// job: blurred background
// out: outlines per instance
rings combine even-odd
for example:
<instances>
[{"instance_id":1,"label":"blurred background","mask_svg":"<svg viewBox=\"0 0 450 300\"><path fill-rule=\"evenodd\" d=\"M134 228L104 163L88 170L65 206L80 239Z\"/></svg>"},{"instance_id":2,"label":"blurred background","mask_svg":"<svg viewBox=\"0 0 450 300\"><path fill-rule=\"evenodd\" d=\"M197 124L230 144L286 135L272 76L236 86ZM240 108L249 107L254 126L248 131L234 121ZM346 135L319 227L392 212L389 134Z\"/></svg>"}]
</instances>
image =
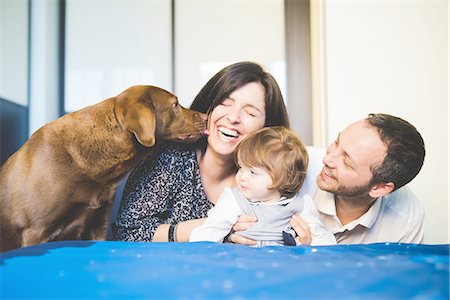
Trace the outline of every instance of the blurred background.
<instances>
[{"instance_id":1,"label":"blurred background","mask_svg":"<svg viewBox=\"0 0 450 300\"><path fill-rule=\"evenodd\" d=\"M413 123L425 138L427 154L423 169L410 185L425 205L426 213L425 243L449 243L449 121L449 2L445 0L424 1L408 0L402 1L262 0L58 0L0 0L0 70L1 164L20 147L35 130L62 115L116 95L130 86L140 84L157 85L177 95L182 105L188 107L197 93L210 77L225 66L235 62L247 60L259 63L277 79L288 107L293 128L308 145L325 147L348 125L372 112L381 112L397 115Z\"/></svg>"}]
</instances>

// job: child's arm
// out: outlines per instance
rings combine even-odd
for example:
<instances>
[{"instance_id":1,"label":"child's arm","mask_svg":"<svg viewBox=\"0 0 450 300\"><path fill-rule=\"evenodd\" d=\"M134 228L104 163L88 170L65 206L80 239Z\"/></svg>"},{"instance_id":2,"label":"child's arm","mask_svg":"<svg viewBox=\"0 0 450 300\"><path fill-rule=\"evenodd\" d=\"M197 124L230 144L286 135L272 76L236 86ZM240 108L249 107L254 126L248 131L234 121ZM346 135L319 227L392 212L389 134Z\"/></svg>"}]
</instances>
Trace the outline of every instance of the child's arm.
<instances>
[{"instance_id":1,"label":"child's arm","mask_svg":"<svg viewBox=\"0 0 450 300\"><path fill-rule=\"evenodd\" d=\"M306 223L309 227L311 234L311 246L322 245L336 245L336 240L333 234L327 230L323 224L320 219L319 214L311 198L311 197L305 195L303 198L304 202L304 207L302 212L300 216Z\"/></svg>"},{"instance_id":2,"label":"child's arm","mask_svg":"<svg viewBox=\"0 0 450 300\"><path fill-rule=\"evenodd\" d=\"M242 212L234 197L230 188L225 188L217 203L212 209L208 211L208 217L202 225L193 229L189 240L190 242L205 241L222 242L225 236L231 231L232 227L238 219L238 217Z\"/></svg>"}]
</instances>

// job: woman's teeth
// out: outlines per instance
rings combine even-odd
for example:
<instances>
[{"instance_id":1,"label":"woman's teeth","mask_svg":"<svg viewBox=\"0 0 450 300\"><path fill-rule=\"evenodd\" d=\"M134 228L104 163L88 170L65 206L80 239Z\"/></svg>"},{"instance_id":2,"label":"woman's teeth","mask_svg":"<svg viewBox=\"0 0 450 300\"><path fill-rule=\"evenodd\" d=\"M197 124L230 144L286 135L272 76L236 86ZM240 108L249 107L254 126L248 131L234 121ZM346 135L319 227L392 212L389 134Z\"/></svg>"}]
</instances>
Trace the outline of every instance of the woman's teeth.
<instances>
[{"instance_id":1,"label":"woman's teeth","mask_svg":"<svg viewBox=\"0 0 450 300\"><path fill-rule=\"evenodd\" d=\"M223 135L230 138L238 138L239 136L238 132L237 131L226 128L220 128L218 131Z\"/></svg>"}]
</instances>

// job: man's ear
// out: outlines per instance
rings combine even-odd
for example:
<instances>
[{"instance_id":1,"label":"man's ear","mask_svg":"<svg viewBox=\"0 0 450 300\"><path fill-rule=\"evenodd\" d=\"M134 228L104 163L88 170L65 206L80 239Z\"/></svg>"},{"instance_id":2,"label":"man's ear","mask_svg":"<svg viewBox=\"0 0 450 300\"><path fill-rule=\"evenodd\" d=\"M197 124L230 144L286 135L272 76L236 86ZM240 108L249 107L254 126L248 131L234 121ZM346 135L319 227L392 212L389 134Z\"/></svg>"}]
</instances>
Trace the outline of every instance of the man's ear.
<instances>
[{"instance_id":1,"label":"man's ear","mask_svg":"<svg viewBox=\"0 0 450 300\"><path fill-rule=\"evenodd\" d=\"M390 193L394 190L395 186L394 183L390 182L386 183L380 183L373 186L369 192L369 196L376 199L377 198L388 195Z\"/></svg>"},{"instance_id":2,"label":"man's ear","mask_svg":"<svg viewBox=\"0 0 450 300\"><path fill-rule=\"evenodd\" d=\"M137 140L143 145L147 147L152 147L155 143L155 138L156 122L154 113L152 109L142 104L143 103L136 102L129 107L126 113L125 118L125 126L129 131L133 132Z\"/></svg>"}]
</instances>

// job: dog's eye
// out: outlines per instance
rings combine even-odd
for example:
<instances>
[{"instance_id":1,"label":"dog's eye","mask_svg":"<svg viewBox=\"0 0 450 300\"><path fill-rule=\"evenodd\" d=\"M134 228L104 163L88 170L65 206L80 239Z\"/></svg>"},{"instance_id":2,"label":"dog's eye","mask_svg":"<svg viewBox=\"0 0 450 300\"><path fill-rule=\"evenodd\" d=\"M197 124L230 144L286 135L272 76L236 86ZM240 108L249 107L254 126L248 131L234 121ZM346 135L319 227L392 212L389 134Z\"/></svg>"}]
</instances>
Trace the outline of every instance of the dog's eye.
<instances>
[{"instance_id":1,"label":"dog's eye","mask_svg":"<svg viewBox=\"0 0 450 300\"><path fill-rule=\"evenodd\" d=\"M172 106L172 108L177 108L179 106L178 101L177 103L173 103Z\"/></svg>"}]
</instances>

